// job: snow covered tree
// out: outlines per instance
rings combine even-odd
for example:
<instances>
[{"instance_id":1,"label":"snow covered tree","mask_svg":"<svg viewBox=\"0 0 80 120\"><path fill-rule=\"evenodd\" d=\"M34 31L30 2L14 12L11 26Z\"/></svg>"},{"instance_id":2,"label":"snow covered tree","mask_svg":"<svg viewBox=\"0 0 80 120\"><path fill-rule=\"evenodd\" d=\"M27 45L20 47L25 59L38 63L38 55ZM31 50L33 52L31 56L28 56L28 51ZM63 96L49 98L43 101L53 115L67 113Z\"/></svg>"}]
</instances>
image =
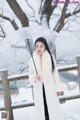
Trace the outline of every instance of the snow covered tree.
<instances>
[{"instance_id":1,"label":"snow covered tree","mask_svg":"<svg viewBox=\"0 0 80 120\"><path fill-rule=\"evenodd\" d=\"M64 2L62 4L63 7L61 7L60 0L39 0L37 4L38 6L37 11L34 9L33 4L31 0L25 0L26 7L29 7L32 11L32 17L36 18L35 19L35 22L40 25L47 27L45 28L50 28L50 21L52 18L53 17L57 16L57 13L55 16L55 11L58 9L60 12L58 20L55 23L55 27L52 29L56 31L56 32L60 32L64 26L69 20L69 18L66 23L66 19L70 17L78 14L79 12L80 14L80 6L79 2L76 2L76 0L73 1L73 0L72 1L68 0L64 0ZM19 1L15 0L6 0L9 5L14 13L18 18L19 19L22 26L22 27L26 27L29 26L30 19L31 19L29 15L25 13L29 13L28 11L24 11L21 7L21 4L20 6ZM71 14L69 7L67 7L71 5L69 4L74 4L75 6L74 5L74 9ZM14 27L17 31L18 27L17 26L19 25L16 25L16 28ZM33 2L37 2L36 0ZM4 19L6 18L2 16ZM53 20L54 22L54 19Z\"/></svg>"},{"instance_id":2,"label":"snow covered tree","mask_svg":"<svg viewBox=\"0 0 80 120\"><path fill-rule=\"evenodd\" d=\"M80 21L79 23L80 16L80 2L77 2L80 0L62 0L63 3L59 3L62 1L60 0L22 0L24 1L18 0L0 0L4 3L2 7L0 3L0 19L2 19L2 23L0 20L0 41L1 39L0 46L4 37L9 35L11 34L4 34L9 32L11 33L15 33L20 32L20 30L24 30L23 32L25 35L25 32L29 39L30 37L34 40L36 39L36 35L38 31L38 36L37 36L38 38L40 34L42 36L43 32L45 31L45 35L43 35L44 36L49 34L48 39L53 41L50 43L51 45L53 49L54 47L52 43L53 42L55 41L55 38L50 36L52 35L47 33L46 31L49 30L53 35L54 36L55 31L63 35L62 36L61 39L59 35L60 43L61 43L65 42L68 38L67 34L70 34L67 32L71 32L70 35L75 34L74 38L74 42L75 41L80 39L79 33L80 35ZM70 60L68 60L68 53L67 55L62 54L64 55L59 56L58 61L58 63L62 64L62 61L66 62L66 60L68 64L73 62L74 59ZM24 61L20 60L21 57L19 56L19 65L20 65L19 69L20 73L24 71L25 65L22 68ZM25 46L22 46L24 43L22 44L18 44L15 46L18 50L22 50L22 47L29 48ZM64 50L62 51L58 48L60 47L55 47L58 49L54 51L58 54L57 56L65 52L64 51ZM17 35L18 34L15 34L13 38L13 40L11 38L11 48L12 46L12 41L16 41L18 40ZM39 25L34 31L34 24ZM22 37L23 41L26 39L23 37L21 36L22 31L21 32L19 37ZM31 33L32 32L31 36L30 36L28 36L28 30ZM27 30L21 29L19 29L23 27L26 27ZM6 22L7 29L4 28ZM56 52L57 50L62 52L59 53L57 52ZM42 30L42 26L43 28L44 26L45 30ZM40 27L41 29L36 30L36 29ZM30 28L29 26L33 27L33 29ZM7 45L7 42L9 38L8 38L6 42ZM29 30L29 28L32 30L32 31ZM33 38L32 34L33 35L35 36ZM5 49L6 53L8 52ZM74 22L75 23L77 24L74 25ZM21 46L21 49L19 49L20 47ZM26 52L25 55L23 56L26 56ZM73 53L69 54L72 55L72 54ZM16 31L18 32L13 32ZM66 35L65 33L66 30ZM4 42L3 45L4 47ZM2 49L1 52L2 54ZM24 53L23 50L22 52ZM74 28L75 25L75 29ZM76 38L77 36L77 40ZM70 41L69 39L68 41ZM1 48L3 48L2 46ZM70 49L72 49L71 47ZM17 58L16 60L18 60ZM8 7L5 7L6 6ZM62 40L64 41L61 41ZM21 54L21 51L20 52ZM53 54L53 51L52 52Z\"/></svg>"}]
</instances>

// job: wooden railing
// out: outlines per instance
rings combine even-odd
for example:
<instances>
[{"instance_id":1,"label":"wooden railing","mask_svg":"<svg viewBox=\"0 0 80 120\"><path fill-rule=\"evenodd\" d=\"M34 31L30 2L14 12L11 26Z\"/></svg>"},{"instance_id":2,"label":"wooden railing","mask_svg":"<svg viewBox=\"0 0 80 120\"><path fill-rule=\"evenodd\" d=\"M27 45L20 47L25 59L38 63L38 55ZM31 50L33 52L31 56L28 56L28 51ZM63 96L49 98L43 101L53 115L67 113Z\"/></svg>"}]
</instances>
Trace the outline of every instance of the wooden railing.
<instances>
[{"instance_id":1,"label":"wooden railing","mask_svg":"<svg viewBox=\"0 0 80 120\"><path fill-rule=\"evenodd\" d=\"M4 101L4 105L5 107L4 108L0 108L0 110L4 110L9 111L9 120L14 120L13 113L12 109L22 108L23 107L34 106L34 102L30 103L22 104L18 105L20 104L16 105L12 105L11 97L10 92L9 86L9 82L14 81L26 79L30 78L28 76L28 74L21 74L13 76L8 76L8 70L0 70L0 78L1 76L0 83L2 84L3 88ZM78 56L76 57L77 63L78 64L73 65L69 65L66 67L67 66L63 67L59 67L58 70L60 72L69 71L73 70L77 70L78 71L78 75L79 87L80 90L80 56ZM68 100L80 98L80 94L76 95L70 96L68 96L59 97L59 99L61 103L65 101L66 100ZM33 90L33 87L32 88Z\"/></svg>"}]
</instances>

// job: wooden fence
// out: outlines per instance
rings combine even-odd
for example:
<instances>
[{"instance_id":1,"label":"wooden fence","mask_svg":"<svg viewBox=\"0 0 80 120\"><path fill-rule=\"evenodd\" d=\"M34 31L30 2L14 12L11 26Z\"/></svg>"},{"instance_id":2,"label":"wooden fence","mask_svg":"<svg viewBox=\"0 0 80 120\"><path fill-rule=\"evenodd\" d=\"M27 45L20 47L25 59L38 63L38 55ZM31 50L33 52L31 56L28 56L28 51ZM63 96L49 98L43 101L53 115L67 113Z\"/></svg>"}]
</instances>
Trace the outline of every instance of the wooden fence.
<instances>
[{"instance_id":1,"label":"wooden fence","mask_svg":"<svg viewBox=\"0 0 80 120\"><path fill-rule=\"evenodd\" d=\"M22 108L23 107L27 107L34 106L34 102L30 103L27 103L27 102L24 104L12 105L11 96L9 86L9 82L14 81L26 79L28 79L28 74L23 74L12 76L8 76L8 70L5 69L1 70L0 71L0 78L1 76L0 83L2 84L3 88L4 103L4 105L6 107L0 108L0 111L5 110L5 111L9 111L9 120L14 120L13 113L13 109ZM69 71L73 70L77 70L78 72L78 74L79 88L80 91L80 56L78 56L76 57L77 63L78 64L73 65L69 65L66 67L67 66L63 67L59 67L58 70L60 72ZM61 103L64 102L66 101L64 100L68 100L80 98L80 94L77 95L69 96L67 96L59 97L59 99ZM33 87L32 88L33 90Z\"/></svg>"}]
</instances>

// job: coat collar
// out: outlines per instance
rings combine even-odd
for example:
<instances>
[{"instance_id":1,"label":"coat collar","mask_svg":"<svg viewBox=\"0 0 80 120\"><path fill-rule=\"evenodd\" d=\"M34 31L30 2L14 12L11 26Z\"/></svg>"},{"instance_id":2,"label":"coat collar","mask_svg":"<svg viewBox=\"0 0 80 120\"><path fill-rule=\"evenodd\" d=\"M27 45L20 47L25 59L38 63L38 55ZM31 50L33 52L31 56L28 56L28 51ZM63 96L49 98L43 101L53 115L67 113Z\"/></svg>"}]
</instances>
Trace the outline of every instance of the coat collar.
<instances>
[{"instance_id":1,"label":"coat collar","mask_svg":"<svg viewBox=\"0 0 80 120\"><path fill-rule=\"evenodd\" d=\"M48 51L46 49L42 55L42 59L43 57L47 57L47 55L49 55ZM37 55L36 49L33 54L33 57L36 57L36 55L39 59L41 57L38 53Z\"/></svg>"}]
</instances>

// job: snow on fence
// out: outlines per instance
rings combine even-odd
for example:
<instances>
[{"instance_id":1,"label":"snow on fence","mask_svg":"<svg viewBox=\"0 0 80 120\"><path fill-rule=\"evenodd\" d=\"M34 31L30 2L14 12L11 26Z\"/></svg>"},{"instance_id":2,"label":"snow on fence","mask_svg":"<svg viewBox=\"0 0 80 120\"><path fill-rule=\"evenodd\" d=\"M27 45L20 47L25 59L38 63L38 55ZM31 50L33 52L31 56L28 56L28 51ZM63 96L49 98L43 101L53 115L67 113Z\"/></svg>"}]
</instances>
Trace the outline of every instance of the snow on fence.
<instances>
[{"instance_id":1,"label":"snow on fence","mask_svg":"<svg viewBox=\"0 0 80 120\"><path fill-rule=\"evenodd\" d=\"M9 111L9 120L14 120L13 116L13 112L12 109L22 108L23 107L27 107L34 106L34 101L33 103L29 103L14 105L12 105L11 100L11 98L9 86L9 82L14 81L26 79L30 78L28 76L28 74L21 74L12 76L8 76L8 70L4 69L5 70L0 70L0 78L1 76L0 83L2 84L3 88L4 103L5 108L0 108L0 111L3 110ZM80 56L78 56L76 57L77 63L78 64L73 65L69 65L66 67L67 66L63 67L60 67L58 68L59 72L69 71L73 70L77 70L78 72L78 74L79 88L80 91ZM80 98L80 94L72 96L67 96L59 97L59 99L61 103L65 102L65 100L68 100ZM33 87L32 88L33 90Z\"/></svg>"}]
</instances>

